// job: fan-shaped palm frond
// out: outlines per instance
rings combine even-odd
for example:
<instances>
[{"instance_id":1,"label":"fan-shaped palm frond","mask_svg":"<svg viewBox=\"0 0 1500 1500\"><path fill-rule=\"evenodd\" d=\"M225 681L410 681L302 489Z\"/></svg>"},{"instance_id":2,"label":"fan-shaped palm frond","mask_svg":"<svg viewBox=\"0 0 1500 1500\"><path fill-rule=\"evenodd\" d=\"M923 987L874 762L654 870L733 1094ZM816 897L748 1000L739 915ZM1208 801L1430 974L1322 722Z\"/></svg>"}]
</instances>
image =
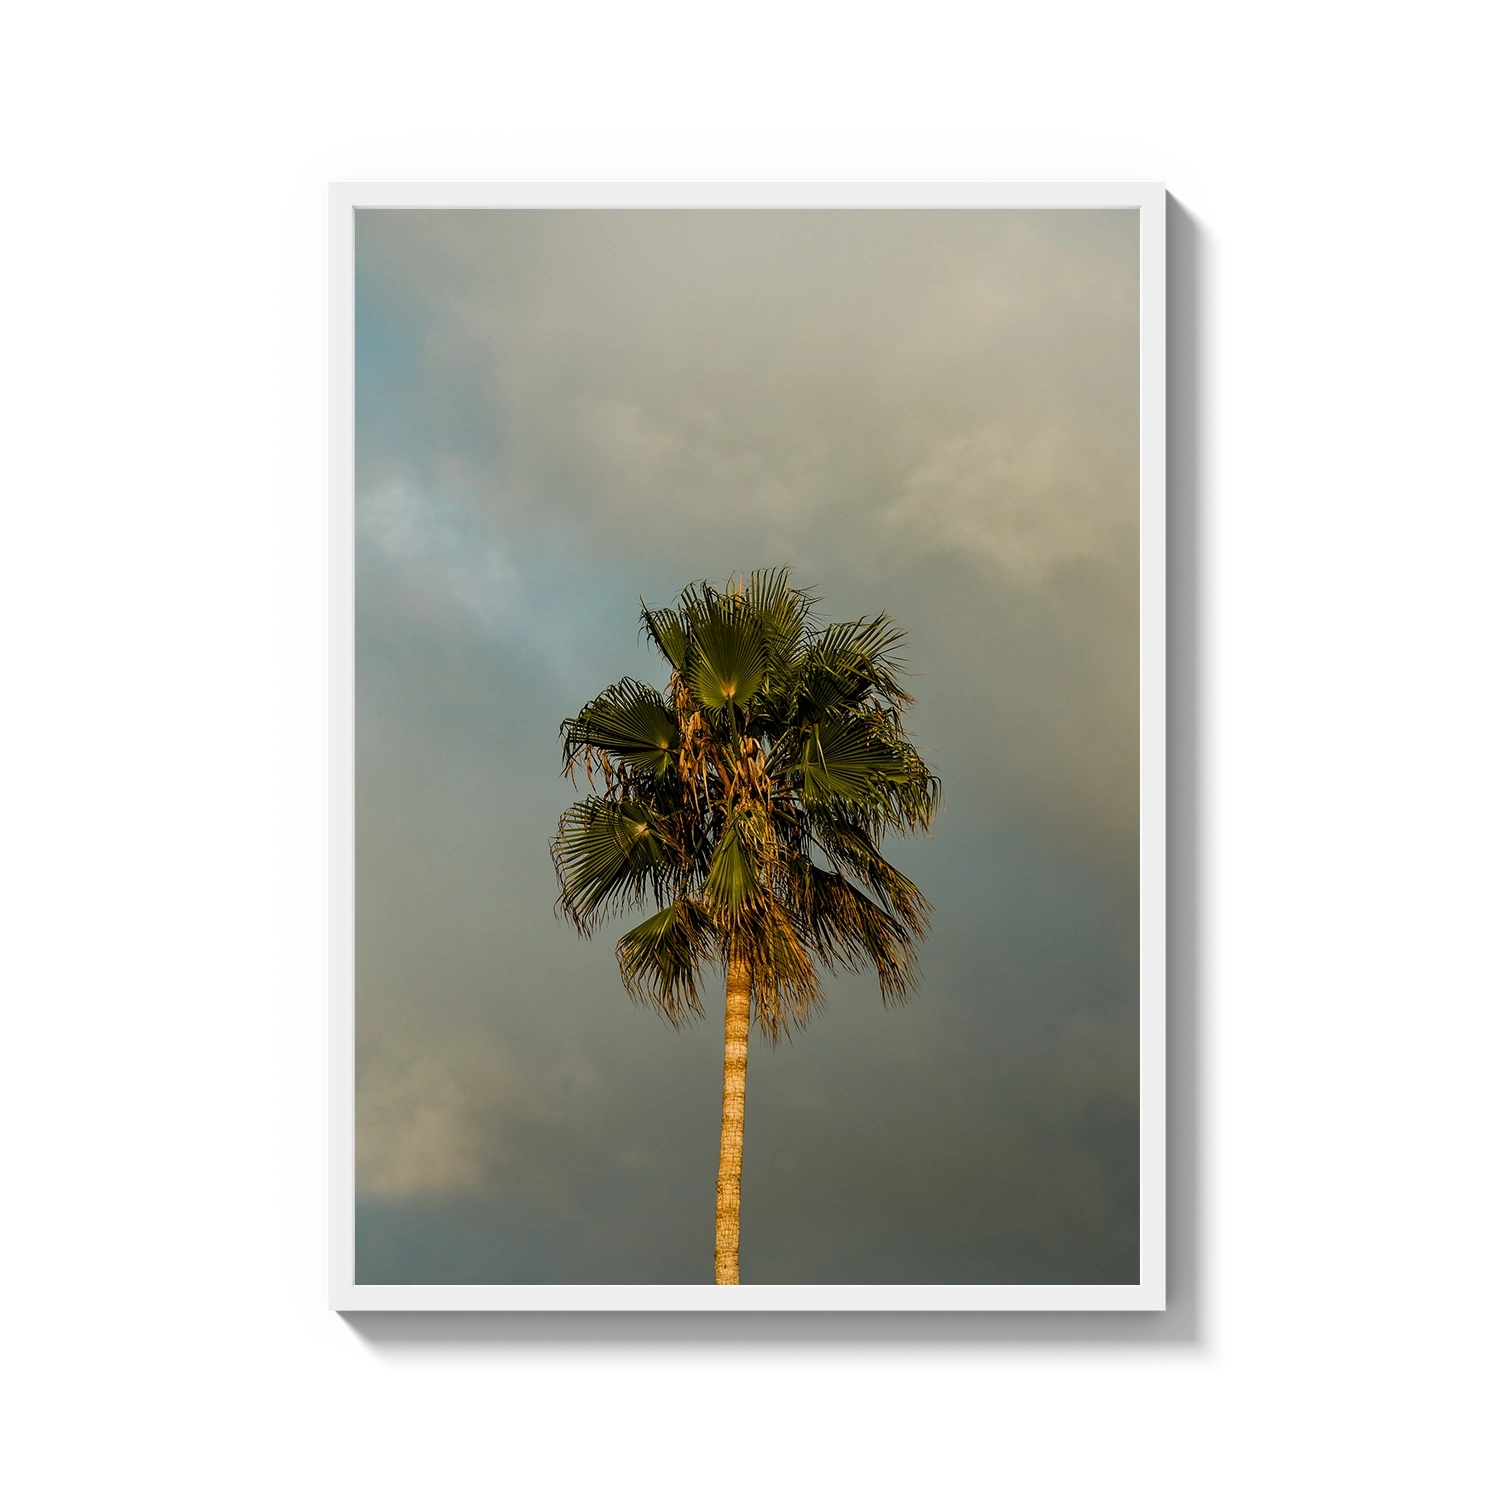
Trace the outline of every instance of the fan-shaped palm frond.
<instances>
[{"instance_id":1,"label":"fan-shaped palm frond","mask_svg":"<svg viewBox=\"0 0 1500 1500\"><path fill-rule=\"evenodd\" d=\"M898 750L880 740L869 725L850 715L841 719L810 723L804 731L799 765L806 802L817 806L840 801L863 805L875 800L883 805L886 786L893 782L903 780L909 775L907 760Z\"/></svg>"},{"instance_id":2,"label":"fan-shaped palm frond","mask_svg":"<svg viewBox=\"0 0 1500 1500\"><path fill-rule=\"evenodd\" d=\"M826 963L836 963L855 972L874 967L886 1003L905 1003L911 997L918 975L914 940L926 931L926 903L909 883L901 901L902 915L897 915L889 901L879 905L843 875L808 863L801 912L818 955Z\"/></svg>"},{"instance_id":3,"label":"fan-shaped palm frond","mask_svg":"<svg viewBox=\"0 0 1500 1500\"><path fill-rule=\"evenodd\" d=\"M553 841L554 860L562 890L558 904L584 934L591 932L600 920L643 900L648 890L659 893L664 888L666 853L650 810L638 802L617 802L591 796L565 810Z\"/></svg>"},{"instance_id":4,"label":"fan-shaped palm frond","mask_svg":"<svg viewBox=\"0 0 1500 1500\"><path fill-rule=\"evenodd\" d=\"M741 908L758 894L755 865L752 851L747 845L741 820L731 816L717 841L703 888L703 895L710 908L720 913L725 925L732 925Z\"/></svg>"},{"instance_id":5,"label":"fan-shaped palm frond","mask_svg":"<svg viewBox=\"0 0 1500 1500\"><path fill-rule=\"evenodd\" d=\"M607 689L561 726L565 770L571 770L582 761L587 767L589 752L597 752L603 767L615 756L632 770L660 777L666 775L672 766L679 740L677 719L653 687L626 678Z\"/></svg>"},{"instance_id":6,"label":"fan-shaped palm frond","mask_svg":"<svg viewBox=\"0 0 1500 1500\"><path fill-rule=\"evenodd\" d=\"M703 904L681 896L626 933L617 942L615 952L627 991L636 1002L655 1006L675 1027L691 1016L700 1017L704 1014L698 997L697 980L700 965L718 954L713 919Z\"/></svg>"},{"instance_id":7,"label":"fan-shaped palm frond","mask_svg":"<svg viewBox=\"0 0 1500 1500\"><path fill-rule=\"evenodd\" d=\"M765 681L767 662L766 644L761 620L757 614L732 599L720 598L693 623L688 655L688 677L699 704L713 710L729 704L748 705Z\"/></svg>"},{"instance_id":8,"label":"fan-shaped palm frond","mask_svg":"<svg viewBox=\"0 0 1500 1500\"><path fill-rule=\"evenodd\" d=\"M838 680L854 702L873 698L881 701L894 713L913 701L900 682L906 660L898 653L905 640L905 632L883 613L872 618L830 626L807 649L809 672Z\"/></svg>"},{"instance_id":9,"label":"fan-shaped palm frond","mask_svg":"<svg viewBox=\"0 0 1500 1500\"><path fill-rule=\"evenodd\" d=\"M685 668L689 636L688 627L678 611L671 609L652 610L641 601L641 631L648 636L671 668L680 673Z\"/></svg>"},{"instance_id":10,"label":"fan-shaped palm frond","mask_svg":"<svg viewBox=\"0 0 1500 1500\"><path fill-rule=\"evenodd\" d=\"M753 573L741 591L746 608L759 618L770 672L784 677L805 649L803 638L807 624L818 598L807 591L795 588L789 583L789 568L782 567Z\"/></svg>"}]
</instances>

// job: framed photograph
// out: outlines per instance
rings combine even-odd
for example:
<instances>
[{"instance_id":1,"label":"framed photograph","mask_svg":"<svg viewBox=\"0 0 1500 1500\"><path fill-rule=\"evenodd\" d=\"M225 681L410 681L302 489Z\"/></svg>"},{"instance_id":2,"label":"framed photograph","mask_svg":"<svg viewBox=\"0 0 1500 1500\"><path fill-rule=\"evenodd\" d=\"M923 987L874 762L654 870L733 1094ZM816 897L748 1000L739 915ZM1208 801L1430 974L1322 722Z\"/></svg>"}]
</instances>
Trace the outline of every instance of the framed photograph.
<instances>
[{"instance_id":1,"label":"framed photograph","mask_svg":"<svg viewBox=\"0 0 1500 1500\"><path fill-rule=\"evenodd\" d=\"M331 192L331 1304L356 1309L1159 1309L1165 1306L1165 223L1160 185L1011 186L336 186Z\"/></svg>"}]
</instances>

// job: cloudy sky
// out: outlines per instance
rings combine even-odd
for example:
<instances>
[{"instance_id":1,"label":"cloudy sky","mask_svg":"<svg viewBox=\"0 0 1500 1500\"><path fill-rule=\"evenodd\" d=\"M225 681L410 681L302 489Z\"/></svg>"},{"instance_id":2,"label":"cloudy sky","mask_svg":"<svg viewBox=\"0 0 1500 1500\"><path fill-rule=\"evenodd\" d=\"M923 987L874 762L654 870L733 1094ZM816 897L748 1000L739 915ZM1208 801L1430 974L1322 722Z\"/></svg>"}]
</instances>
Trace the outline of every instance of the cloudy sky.
<instances>
[{"instance_id":1,"label":"cloudy sky","mask_svg":"<svg viewBox=\"0 0 1500 1500\"><path fill-rule=\"evenodd\" d=\"M812 1029L775 1049L751 1042L741 1269L745 1282L1134 1282L1137 1278L1137 238L1134 212L362 211L357 227L357 1278L363 1282L712 1282L722 1017L679 1034L625 998L606 934L586 943L556 919L547 840L571 792L559 773L558 722L623 674L665 681L637 634L639 599L666 604L691 580L788 562L834 620L886 609L909 629L917 740L944 778L945 806L932 836L891 850L936 906L919 999L886 1012L872 980L835 978Z\"/></svg>"}]
</instances>

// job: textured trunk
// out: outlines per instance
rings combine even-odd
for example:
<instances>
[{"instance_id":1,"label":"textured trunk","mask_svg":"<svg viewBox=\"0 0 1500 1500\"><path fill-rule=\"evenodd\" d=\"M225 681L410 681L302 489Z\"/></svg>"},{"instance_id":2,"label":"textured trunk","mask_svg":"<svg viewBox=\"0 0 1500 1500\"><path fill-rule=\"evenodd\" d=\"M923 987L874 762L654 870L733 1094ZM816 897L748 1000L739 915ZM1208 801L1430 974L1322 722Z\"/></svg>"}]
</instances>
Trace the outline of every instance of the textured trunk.
<instances>
[{"instance_id":1,"label":"textured trunk","mask_svg":"<svg viewBox=\"0 0 1500 1500\"><path fill-rule=\"evenodd\" d=\"M750 974L748 962L731 955L727 967L723 1091L720 1152L716 1200L715 1253L715 1280L717 1284L739 1284L740 1193L743 1152L746 1077L750 1012Z\"/></svg>"}]
</instances>

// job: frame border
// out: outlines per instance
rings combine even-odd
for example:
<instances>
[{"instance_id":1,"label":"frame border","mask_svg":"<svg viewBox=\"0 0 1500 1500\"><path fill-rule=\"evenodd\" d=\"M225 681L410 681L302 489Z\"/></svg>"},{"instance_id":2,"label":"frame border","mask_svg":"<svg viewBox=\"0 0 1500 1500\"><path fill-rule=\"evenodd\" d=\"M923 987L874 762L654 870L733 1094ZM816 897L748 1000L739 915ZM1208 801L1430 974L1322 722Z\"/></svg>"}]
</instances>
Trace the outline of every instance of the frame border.
<instances>
[{"instance_id":1,"label":"frame border","mask_svg":"<svg viewBox=\"0 0 1500 1500\"><path fill-rule=\"evenodd\" d=\"M273 835L284 831L297 862L282 865L272 913L283 940L273 960L273 1237L281 1241L281 1286L296 1329L323 1349L390 1374L710 1373L722 1360L709 1352L711 1311L327 1311L329 1080L327 880L327 538L329 443L327 424L327 186L330 180L707 180L711 179L1166 180L1166 316L1167 670L1180 662L1171 627L1189 608L1193 648L1227 629L1227 588L1209 592L1198 536L1204 525L1230 528L1230 247L1205 174L1185 151L1124 130L1011 129L664 132L660 130L480 130L371 130L311 149L290 172L273 235L273 520L287 518L292 538L273 589L273 789L288 789L273 811ZM1230 1001L1197 988L1173 1008L1172 980L1183 971L1169 946L1167 958L1167 1248L1170 1293L1167 1311L740 1311L771 1339L756 1365L805 1373L1230 1374ZM1209 900L1227 928L1227 896L1194 858L1191 883L1169 879L1204 821L1202 777L1167 801L1167 905L1199 947L1217 948ZM780 1320L837 1319L838 1339L787 1343ZM1193 537L1193 574L1170 568L1173 534ZM957 1319L1007 1319L978 1341ZM609 1335L657 1318L649 1343ZM1196 739L1204 710L1192 693ZM276 634L276 612L294 625Z\"/></svg>"}]
</instances>

